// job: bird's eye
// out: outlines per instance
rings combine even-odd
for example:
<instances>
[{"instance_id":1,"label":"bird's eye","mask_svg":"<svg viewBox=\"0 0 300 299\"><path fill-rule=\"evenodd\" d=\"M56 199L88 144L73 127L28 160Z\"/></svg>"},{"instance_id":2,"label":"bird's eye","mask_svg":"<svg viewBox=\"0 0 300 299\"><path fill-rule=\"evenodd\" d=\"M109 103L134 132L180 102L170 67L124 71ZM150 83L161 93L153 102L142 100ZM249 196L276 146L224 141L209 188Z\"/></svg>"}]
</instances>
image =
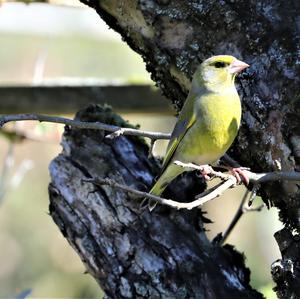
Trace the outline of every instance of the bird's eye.
<instances>
[{"instance_id":1,"label":"bird's eye","mask_svg":"<svg viewBox=\"0 0 300 299\"><path fill-rule=\"evenodd\" d=\"M224 68L226 65L226 63L222 62L218 61L220 62L217 62L213 65L217 68Z\"/></svg>"}]
</instances>

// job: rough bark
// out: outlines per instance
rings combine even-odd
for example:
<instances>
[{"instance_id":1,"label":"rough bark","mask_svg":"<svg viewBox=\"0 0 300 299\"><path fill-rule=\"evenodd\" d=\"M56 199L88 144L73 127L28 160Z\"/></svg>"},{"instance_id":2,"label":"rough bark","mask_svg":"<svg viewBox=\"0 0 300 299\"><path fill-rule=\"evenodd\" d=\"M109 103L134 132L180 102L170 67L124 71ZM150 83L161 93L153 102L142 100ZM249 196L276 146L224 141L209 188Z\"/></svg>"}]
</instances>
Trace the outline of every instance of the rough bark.
<instances>
[{"instance_id":1,"label":"rough bark","mask_svg":"<svg viewBox=\"0 0 300 299\"><path fill-rule=\"evenodd\" d=\"M181 107L190 85L190 79L199 61L216 54L232 54L248 63L252 66L238 81L239 92L242 98L243 108L243 119L238 138L230 153L242 164L257 172L277 170L278 166L283 170L298 170L300 161L300 136L299 117L300 111L299 78L299 15L299 0L241 1L228 0L224 1L158 0L128 0L124 1L114 0L92 0L84 2L95 8L100 15L111 27L119 32L127 43L136 51L142 55L155 82L178 109ZM282 259L271 266L279 298L300 298L298 287L300 263L299 236L300 192L298 184L289 182L265 184L261 190L264 200L279 208L281 220L287 227L275 235L282 253ZM152 216L152 226L156 225L159 217ZM148 176L144 173L140 175L139 181ZM177 276L170 276L174 280Z\"/></svg>"},{"instance_id":2,"label":"rough bark","mask_svg":"<svg viewBox=\"0 0 300 299\"><path fill-rule=\"evenodd\" d=\"M244 257L229 246L222 248L210 243L205 234L203 227L203 217L200 210L180 211L159 207L153 213L139 207L141 201L121 191L108 186L101 187L83 181L87 178L107 177L140 190L147 190L152 184L153 176L158 170L158 165L154 159L148 159L148 146L139 138L119 137L113 140L107 139L104 132L75 130L67 128L62 142L63 152L49 165L52 181L49 187L51 215L69 242L78 253L85 264L88 271L97 281L106 293L107 298L252 298L263 298L249 286L250 272L244 267ZM104 121L108 123L126 126L125 122L115 115L107 108L92 106L76 115L79 119L90 121ZM191 191L196 192L195 188L182 190L181 184L193 185L194 180L200 181L192 175L182 178L183 182L172 187L172 197L191 198Z\"/></svg>"}]
</instances>

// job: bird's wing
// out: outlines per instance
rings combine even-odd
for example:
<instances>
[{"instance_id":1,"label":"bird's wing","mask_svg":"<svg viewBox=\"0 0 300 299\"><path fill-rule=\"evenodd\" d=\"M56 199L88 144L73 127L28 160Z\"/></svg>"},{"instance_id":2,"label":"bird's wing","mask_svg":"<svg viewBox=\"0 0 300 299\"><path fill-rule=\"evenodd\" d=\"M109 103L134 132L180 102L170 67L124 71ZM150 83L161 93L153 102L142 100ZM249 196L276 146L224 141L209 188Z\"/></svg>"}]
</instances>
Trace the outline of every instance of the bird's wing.
<instances>
[{"instance_id":1,"label":"bird's wing","mask_svg":"<svg viewBox=\"0 0 300 299\"><path fill-rule=\"evenodd\" d=\"M186 133L189 129L195 122L196 120L196 116L194 110L194 105L196 96L194 95L190 95L186 100L186 101L178 117L177 123L176 124L171 135L171 138L168 145L166 154L164 158L162 168L162 172L165 170L174 154L178 145Z\"/></svg>"}]
</instances>

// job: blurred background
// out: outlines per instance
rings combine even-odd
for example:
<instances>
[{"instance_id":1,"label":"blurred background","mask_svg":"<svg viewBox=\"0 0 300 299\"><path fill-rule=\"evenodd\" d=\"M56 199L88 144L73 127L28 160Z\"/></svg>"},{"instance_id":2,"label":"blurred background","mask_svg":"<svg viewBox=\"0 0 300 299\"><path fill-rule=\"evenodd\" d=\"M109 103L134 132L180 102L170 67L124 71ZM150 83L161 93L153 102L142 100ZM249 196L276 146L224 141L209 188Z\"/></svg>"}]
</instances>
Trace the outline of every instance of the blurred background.
<instances>
[{"instance_id":1,"label":"blurred background","mask_svg":"<svg viewBox=\"0 0 300 299\"><path fill-rule=\"evenodd\" d=\"M101 298L103 295L93 278L84 273L85 269L78 257L61 234L48 214L48 199L47 188L49 181L48 164L61 150L59 143L64 126L51 124L38 124L34 122L23 122L4 126L14 134L2 132L0 136L0 298L14 298L26 290L31 289L30 298ZM63 1L50 4L36 3L0 3L0 90L5 87L64 86L101 85L120 85L137 84L154 86L141 58L129 48L113 30L109 29L94 11L75 1ZM228 241L247 256L246 264L251 270L252 285L264 293L267 298L276 298L273 292L270 271L270 264L281 256L272 234L281 228L276 209L265 209L261 212L247 213L238 224ZM206 226L209 238L226 229L238 206L243 193L243 187L238 187L204 206L208 216L214 223ZM142 129L156 131L170 132L174 124L174 111L168 106L168 102L164 101L160 112L147 109L143 111L119 110L117 106L112 107L133 124L140 124ZM159 141L154 150L155 155L163 155L167 142ZM5 107L1 103L7 100L0 96L0 106ZM257 197L254 204L258 205L262 202ZM71 110L66 116L73 117ZM0 110L0 115L7 112Z\"/></svg>"}]
</instances>

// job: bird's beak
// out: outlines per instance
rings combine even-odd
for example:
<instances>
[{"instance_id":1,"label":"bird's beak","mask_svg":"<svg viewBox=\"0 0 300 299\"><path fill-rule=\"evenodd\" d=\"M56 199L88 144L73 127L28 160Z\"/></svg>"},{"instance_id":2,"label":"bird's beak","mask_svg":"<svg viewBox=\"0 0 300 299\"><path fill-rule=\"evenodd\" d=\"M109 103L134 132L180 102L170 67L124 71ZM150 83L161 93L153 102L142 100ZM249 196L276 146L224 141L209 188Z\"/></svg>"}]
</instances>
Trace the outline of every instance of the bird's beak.
<instances>
[{"instance_id":1,"label":"bird's beak","mask_svg":"<svg viewBox=\"0 0 300 299\"><path fill-rule=\"evenodd\" d=\"M240 72L246 68L250 66L246 63L242 61L235 59L237 60L235 60L230 64L229 68L229 72L233 74L239 73Z\"/></svg>"}]
</instances>

